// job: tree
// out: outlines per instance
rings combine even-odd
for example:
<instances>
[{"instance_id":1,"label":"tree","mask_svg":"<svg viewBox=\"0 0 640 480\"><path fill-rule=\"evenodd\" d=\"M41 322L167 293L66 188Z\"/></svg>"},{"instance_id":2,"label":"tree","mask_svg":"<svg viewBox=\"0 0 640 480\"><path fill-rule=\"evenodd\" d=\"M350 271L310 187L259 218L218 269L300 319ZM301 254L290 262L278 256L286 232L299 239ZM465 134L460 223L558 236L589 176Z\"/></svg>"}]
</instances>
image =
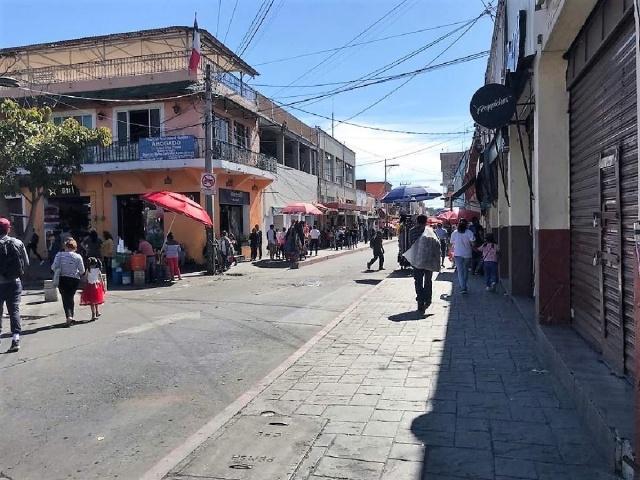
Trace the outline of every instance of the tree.
<instances>
[{"instance_id":1,"label":"tree","mask_svg":"<svg viewBox=\"0 0 640 480\"><path fill-rule=\"evenodd\" d=\"M51 109L47 107L24 108L12 100L5 100L0 106L0 194L22 194L31 207L28 223L25 232L25 241L29 240L32 234L35 215L40 202L47 192L71 181L74 174L80 173L82 160L85 156L87 147L94 145L108 146L111 142L111 133L107 128L91 129L82 126L73 119L68 119L58 126L51 121Z\"/></svg>"}]
</instances>

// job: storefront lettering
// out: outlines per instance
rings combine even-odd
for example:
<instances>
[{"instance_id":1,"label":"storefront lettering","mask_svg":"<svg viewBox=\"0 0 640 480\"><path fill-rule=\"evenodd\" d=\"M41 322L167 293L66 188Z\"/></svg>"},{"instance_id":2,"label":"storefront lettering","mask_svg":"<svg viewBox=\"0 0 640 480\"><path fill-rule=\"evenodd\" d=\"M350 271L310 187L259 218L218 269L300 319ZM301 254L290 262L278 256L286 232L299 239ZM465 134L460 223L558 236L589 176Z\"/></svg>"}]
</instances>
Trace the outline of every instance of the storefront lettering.
<instances>
[{"instance_id":1,"label":"storefront lettering","mask_svg":"<svg viewBox=\"0 0 640 480\"><path fill-rule=\"evenodd\" d=\"M511 100L511 96L498 99L491 103L487 105L478 106L476 110L477 114L479 114L487 112L487 113L492 111L496 108L506 104Z\"/></svg>"},{"instance_id":2,"label":"storefront lettering","mask_svg":"<svg viewBox=\"0 0 640 480\"><path fill-rule=\"evenodd\" d=\"M183 136L178 136L154 138L146 138L140 139L138 147L140 160L169 160L197 158L197 145L195 137L185 135Z\"/></svg>"}]
</instances>

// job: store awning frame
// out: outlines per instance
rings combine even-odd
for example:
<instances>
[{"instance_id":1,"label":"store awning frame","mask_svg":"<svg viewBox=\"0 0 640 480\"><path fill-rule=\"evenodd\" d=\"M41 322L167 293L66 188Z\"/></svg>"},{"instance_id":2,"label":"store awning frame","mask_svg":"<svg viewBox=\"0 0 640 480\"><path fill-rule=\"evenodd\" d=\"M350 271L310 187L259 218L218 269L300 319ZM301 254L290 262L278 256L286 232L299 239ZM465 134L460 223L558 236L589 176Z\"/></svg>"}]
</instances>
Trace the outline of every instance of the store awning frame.
<instances>
[{"instance_id":1,"label":"store awning frame","mask_svg":"<svg viewBox=\"0 0 640 480\"><path fill-rule=\"evenodd\" d=\"M471 186L475 184L476 178L477 177L473 177L465 183L462 187L455 192L449 197L448 196L448 200L452 202L453 201L459 197L468 190Z\"/></svg>"}]
</instances>

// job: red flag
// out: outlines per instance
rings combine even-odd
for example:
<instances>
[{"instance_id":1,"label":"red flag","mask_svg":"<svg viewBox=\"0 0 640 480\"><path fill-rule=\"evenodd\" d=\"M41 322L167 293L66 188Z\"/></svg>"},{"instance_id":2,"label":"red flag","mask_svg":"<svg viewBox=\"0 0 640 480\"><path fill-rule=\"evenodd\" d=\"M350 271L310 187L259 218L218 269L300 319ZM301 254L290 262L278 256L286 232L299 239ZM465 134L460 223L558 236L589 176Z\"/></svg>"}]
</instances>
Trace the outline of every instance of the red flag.
<instances>
[{"instance_id":1,"label":"red flag","mask_svg":"<svg viewBox=\"0 0 640 480\"><path fill-rule=\"evenodd\" d=\"M197 72L198 67L200 62L201 54L201 49L200 36L197 23L197 20L194 20L194 27L192 45L192 49L189 61L189 72Z\"/></svg>"}]
</instances>

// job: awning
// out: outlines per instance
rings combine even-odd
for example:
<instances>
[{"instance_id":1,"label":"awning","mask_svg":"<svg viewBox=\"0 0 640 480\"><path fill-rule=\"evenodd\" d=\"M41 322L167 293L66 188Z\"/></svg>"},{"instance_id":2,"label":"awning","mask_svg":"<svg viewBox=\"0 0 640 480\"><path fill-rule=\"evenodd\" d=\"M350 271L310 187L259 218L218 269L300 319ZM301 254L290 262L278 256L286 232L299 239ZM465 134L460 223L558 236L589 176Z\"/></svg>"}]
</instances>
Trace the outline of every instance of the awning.
<instances>
[{"instance_id":1,"label":"awning","mask_svg":"<svg viewBox=\"0 0 640 480\"><path fill-rule=\"evenodd\" d=\"M475 182L476 178L474 177L473 177L464 184L460 189L455 192L449 197L448 198L449 201L453 201L459 197L469 189Z\"/></svg>"},{"instance_id":2,"label":"awning","mask_svg":"<svg viewBox=\"0 0 640 480\"><path fill-rule=\"evenodd\" d=\"M329 202L324 205L328 208L332 208L337 210L346 211L360 211L361 207L354 203L333 202Z\"/></svg>"}]
</instances>

